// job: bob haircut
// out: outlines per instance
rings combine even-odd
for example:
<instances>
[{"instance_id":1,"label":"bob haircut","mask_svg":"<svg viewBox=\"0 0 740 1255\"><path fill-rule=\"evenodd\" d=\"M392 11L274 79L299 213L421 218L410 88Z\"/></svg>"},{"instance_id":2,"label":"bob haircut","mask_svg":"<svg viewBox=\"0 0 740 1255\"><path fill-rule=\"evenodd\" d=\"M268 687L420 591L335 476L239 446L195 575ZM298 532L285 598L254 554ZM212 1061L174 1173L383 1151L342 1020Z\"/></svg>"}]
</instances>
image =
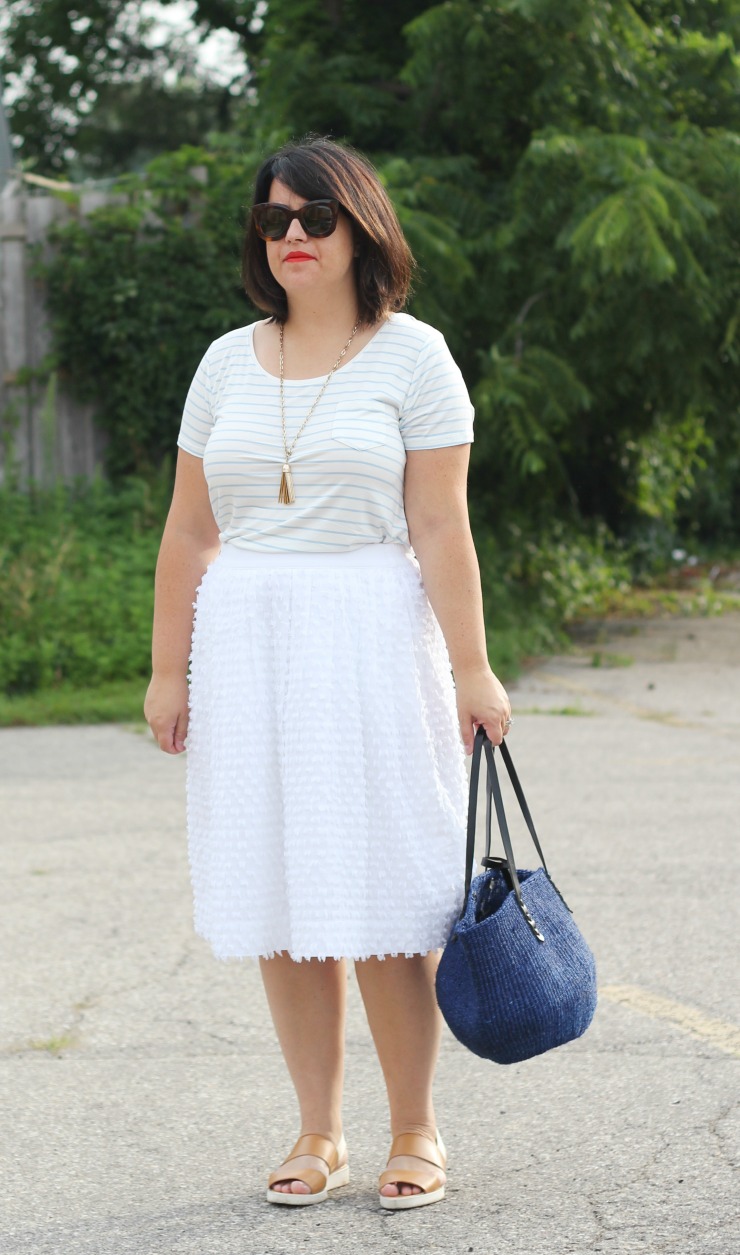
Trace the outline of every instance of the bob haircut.
<instances>
[{"instance_id":1,"label":"bob haircut","mask_svg":"<svg viewBox=\"0 0 740 1255\"><path fill-rule=\"evenodd\" d=\"M256 176L253 203L267 203L272 180L279 179L297 195L307 199L334 198L351 221L356 250L355 269L359 319L362 324L372 325L403 307L409 293L414 260L388 196L371 164L351 147L338 144L326 138L310 136L301 141L287 143L263 162ZM288 316L286 292L273 276L268 263L265 242L258 236L250 214L244 239L242 258L242 280L247 295L258 308L269 313L274 321L286 321Z\"/></svg>"}]
</instances>

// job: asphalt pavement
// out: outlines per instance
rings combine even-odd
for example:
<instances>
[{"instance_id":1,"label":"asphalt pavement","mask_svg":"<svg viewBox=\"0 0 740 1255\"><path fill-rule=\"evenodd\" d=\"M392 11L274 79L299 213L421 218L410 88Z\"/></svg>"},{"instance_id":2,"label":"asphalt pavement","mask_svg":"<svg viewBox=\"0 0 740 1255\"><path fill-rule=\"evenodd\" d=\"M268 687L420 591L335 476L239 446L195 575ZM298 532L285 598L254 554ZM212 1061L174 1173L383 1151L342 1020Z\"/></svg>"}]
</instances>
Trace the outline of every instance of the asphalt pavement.
<instances>
[{"instance_id":1,"label":"asphalt pavement","mask_svg":"<svg viewBox=\"0 0 740 1255\"><path fill-rule=\"evenodd\" d=\"M740 810L740 615L655 621L634 630L626 624L532 670L511 690L515 719L509 742L553 871L596 955L602 996L593 1026L580 1041L519 1065L501 1068L469 1054L446 1032L438 1072L437 1109L449 1156L448 1196L442 1203L406 1213L381 1212L374 1193L389 1144L382 1078L351 975L345 1124L351 1159L352 1182L321 1206L287 1210L264 1202L265 1176L283 1157L296 1135L293 1095L275 1041L256 963L218 963L193 932L184 827L184 759L163 756L143 728L116 726L0 730L0 816L2 843L0 1100L1 1118L0 1253L5 1255L282 1255L289 1252L448 1255L735 1255L740 1249L737 1165L740 990L737 977L738 817ZM514 824L520 865L532 862L521 825Z\"/></svg>"}]
</instances>

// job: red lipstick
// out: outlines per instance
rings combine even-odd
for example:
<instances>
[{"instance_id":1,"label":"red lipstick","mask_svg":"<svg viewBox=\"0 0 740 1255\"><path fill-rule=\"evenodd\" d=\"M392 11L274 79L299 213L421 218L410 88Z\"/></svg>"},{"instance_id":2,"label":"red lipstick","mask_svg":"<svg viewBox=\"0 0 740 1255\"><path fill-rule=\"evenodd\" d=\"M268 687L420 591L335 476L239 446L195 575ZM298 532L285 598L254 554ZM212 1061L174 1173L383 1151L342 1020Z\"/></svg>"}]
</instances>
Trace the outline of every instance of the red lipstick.
<instances>
[{"instance_id":1,"label":"red lipstick","mask_svg":"<svg viewBox=\"0 0 740 1255\"><path fill-rule=\"evenodd\" d=\"M298 251L293 251L286 256L284 260L287 261L293 261L314 260L314 258L309 254Z\"/></svg>"}]
</instances>

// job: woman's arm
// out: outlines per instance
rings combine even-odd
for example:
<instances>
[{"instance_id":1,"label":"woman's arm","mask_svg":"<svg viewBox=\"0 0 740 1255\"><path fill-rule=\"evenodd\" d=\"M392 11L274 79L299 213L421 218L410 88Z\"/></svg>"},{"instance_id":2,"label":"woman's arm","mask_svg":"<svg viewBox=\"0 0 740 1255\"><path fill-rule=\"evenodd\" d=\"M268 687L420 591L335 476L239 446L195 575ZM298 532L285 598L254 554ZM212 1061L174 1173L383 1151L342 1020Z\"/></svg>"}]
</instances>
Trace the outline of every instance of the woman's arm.
<instances>
[{"instance_id":1,"label":"woman's arm","mask_svg":"<svg viewBox=\"0 0 740 1255\"><path fill-rule=\"evenodd\" d=\"M407 451L404 491L404 504L410 539L420 565L424 586L446 642L455 681L460 729L467 754L472 752L475 725L482 724L494 745L501 742L511 710L507 693L490 668L487 655L479 565L470 528L467 503L467 477L470 445L459 445L440 449Z\"/></svg>"},{"instance_id":2,"label":"woman's arm","mask_svg":"<svg viewBox=\"0 0 740 1255\"><path fill-rule=\"evenodd\" d=\"M145 716L161 748L167 753L180 753L184 748L188 719L188 696L187 673L193 622L193 604L197 588L207 567L219 551L218 528L212 513L201 459L179 449L173 497L164 530L155 574L155 600L152 645L152 677L144 704Z\"/></svg>"}]
</instances>

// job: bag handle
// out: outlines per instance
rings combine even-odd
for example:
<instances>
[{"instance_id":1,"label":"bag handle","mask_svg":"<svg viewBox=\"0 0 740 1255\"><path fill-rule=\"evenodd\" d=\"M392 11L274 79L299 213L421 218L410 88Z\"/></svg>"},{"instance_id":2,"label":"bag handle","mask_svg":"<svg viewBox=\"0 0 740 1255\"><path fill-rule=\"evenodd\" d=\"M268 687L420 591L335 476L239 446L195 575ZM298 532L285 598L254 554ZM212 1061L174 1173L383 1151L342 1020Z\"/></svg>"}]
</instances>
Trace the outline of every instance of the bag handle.
<instances>
[{"instance_id":1,"label":"bag handle","mask_svg":"<svg viewBox=\"0 0 740 1255\"><path fill-rule=\"evenodd\" d=\"M514 877L518 886L513 856L509 856L511 844L493 757L493 747L488 738L484 727L481 723L476 730L471 763L467 834L465 896L466 901L470 890L474 860L478 793L481 757L484 743L486 747L487 779L486 834L486 858L490 858L491 838L491 802L494 791L492 787L492 775L496 780L496 811L505 850L512 864ZM535 843L543 863L542 853L522 790L507 748L501 743L506 752L505 760L520 803L523 807L530 831L534 834Z\"/></svg>"},{"instance_id":2,"label":"bag handle","mask_svg":"<svg viewBox=\"0 0 740 1255\"><path fill-rule=\"evenodd\" d=\"M539 942L544 940L523 900L494 757L495 749L487 736L483 725L479 725L475 735L471 768L467 832L465 892L461 918L465 911L471 884L474 859L477 802L481 755L485 751L487 768L486 799L486 852L482 862L484 867L497 867L506 875L524 917ZM551 878L529 809L507 745L503 741L499 748L527 827L546 875L566 907L570 909ZM493 800L505 855L504 859L491 857L491 804Z\"/></svg>"},{"instance_id":3,"label":"bag handle","mask_svg":"<svg viewBox=\"0 0 740 1255\"><path fill-rule=\"evenodd\" d=\"M550 879L543 851L536 832L533 820L508 748L504 739L498 748L504 762L527 827L530 833L542 866ZM488 739L486 734L484 748L486 755L489 775L494 777L494 792L501 802L501 809L500 816L497 808L497 814L499 818L499 824L506 826L506 819L503 810L503 804L494 759L494 747ZM487 834L490 841L490 825L488 825Z\"/></svg>"},{"instance_id":4,"label":"bag handle","mask_svg":"<svg viewBox=\"0 0 740 1255\"><path fill-rule=\"evenodd\" d=\"M494 757L494 747L486 737L483 748L486 756L487 768L486 853L482 861L484 867L489 868L496 867L503 871L513 890L519 907L528 925L538 941L543 943L544 937L538 928L523 898L520 885L499 782ZM500 833L505 853L505 859L495 858L490 855L491 833L490 810L491 796L493 796ZM542 852L539 843L535 838L538 851Z\"/></svg>"}]
</instances>

